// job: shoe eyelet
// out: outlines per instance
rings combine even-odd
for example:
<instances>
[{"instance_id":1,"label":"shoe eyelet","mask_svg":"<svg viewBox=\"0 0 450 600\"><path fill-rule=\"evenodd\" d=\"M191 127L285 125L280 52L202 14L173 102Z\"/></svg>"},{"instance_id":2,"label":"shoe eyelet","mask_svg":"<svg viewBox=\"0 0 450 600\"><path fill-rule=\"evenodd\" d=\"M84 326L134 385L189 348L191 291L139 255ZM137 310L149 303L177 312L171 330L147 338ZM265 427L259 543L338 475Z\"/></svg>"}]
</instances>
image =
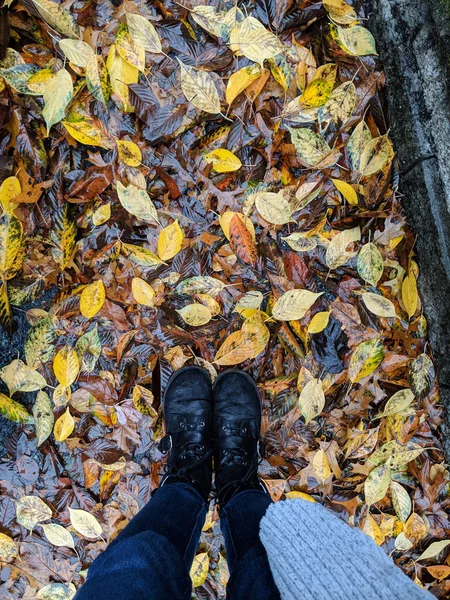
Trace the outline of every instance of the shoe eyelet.
<instances>
[{"instance_id":1,"label":"shoe eyelet","mask_svg":"<svg viewBox=\"0 0 450 600\"><path fill-rule=\"evenodd\" d=\"M226 426L224 426L222 427L223 431L226 431L224 432L228 431L228 428Z\"/></svg>"},{"instance_id":2,"label":"shoe eyelet","mask_svg":"<svg viewBox=\"0 0 450 600\"><path fill-rule=\"evenodd\" d=\"M243 428L241 429L243 430L241 430L243 434L246 434L247 432L247 428L245 427Z\"/></svg>"},{"instance_id":3,"label":"shoe eyelet","mask_svg":"<svg viewBox=\"0 0 450 600\"><path fill-rule=\"evenodd\" d=\"M203 422L200 422L200 426L201 428L205 427L205 422L201 421Z\"/></svg>"},{"instance_id":4,"label":"shoe eyelet","mask_svg":"<svg viewBox=\"0 0 450 600\"><path fill-rule=\"evenodd\" d=\"M180 422L179 426L182 428L186 427L185 426L185 423L184 422Z\"/></svg>"}]
</instances>

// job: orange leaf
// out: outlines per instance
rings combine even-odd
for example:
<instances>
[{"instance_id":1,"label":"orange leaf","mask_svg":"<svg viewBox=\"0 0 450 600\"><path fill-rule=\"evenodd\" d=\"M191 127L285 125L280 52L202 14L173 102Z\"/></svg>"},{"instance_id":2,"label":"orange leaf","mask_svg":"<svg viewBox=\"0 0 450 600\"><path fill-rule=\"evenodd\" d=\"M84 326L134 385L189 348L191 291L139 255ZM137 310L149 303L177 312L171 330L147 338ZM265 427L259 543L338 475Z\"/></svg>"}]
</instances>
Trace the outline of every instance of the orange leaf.
<instances>
[{"instance_id":1,"label":"orange leaf","mask_svg":"<svg viewBox=\"0 0 450 600\"><path fill-rule=\"evenodd\" d=\"M230 224L230 246L234 253L244 262L252 266L256 264L258 256L255 242L254 241L250 232L236 213L232 218Z\"/></svg>"}]
</instances>

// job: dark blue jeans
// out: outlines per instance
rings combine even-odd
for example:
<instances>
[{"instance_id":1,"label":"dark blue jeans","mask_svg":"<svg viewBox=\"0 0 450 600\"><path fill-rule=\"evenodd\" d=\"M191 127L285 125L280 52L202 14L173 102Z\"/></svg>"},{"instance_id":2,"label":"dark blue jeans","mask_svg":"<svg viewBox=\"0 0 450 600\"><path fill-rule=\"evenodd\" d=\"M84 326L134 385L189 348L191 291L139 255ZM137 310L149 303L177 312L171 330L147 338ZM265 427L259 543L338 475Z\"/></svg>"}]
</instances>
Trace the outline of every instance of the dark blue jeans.
<instances>
[{"instance_id":1,"label":"dark blue jeans","mask_svg":"<svg viewBox=\"0 0 450 600\"><path fill-rule=\"evenodd\" d=\"M205 502L195 489L184 483L171 483L162 487L90 567L86 581L75 596L75 600L190 600L192 587L189 573L197 548L207 509ZM266 552L259 538L259 524L271 502L270 497L262 491L248 490L236 494L224 507L221 513L221 527L225 541L230 578L227 588L227 598L234 600L279 600L280 596L271 574Z\"/></svg>"}]
</instances>

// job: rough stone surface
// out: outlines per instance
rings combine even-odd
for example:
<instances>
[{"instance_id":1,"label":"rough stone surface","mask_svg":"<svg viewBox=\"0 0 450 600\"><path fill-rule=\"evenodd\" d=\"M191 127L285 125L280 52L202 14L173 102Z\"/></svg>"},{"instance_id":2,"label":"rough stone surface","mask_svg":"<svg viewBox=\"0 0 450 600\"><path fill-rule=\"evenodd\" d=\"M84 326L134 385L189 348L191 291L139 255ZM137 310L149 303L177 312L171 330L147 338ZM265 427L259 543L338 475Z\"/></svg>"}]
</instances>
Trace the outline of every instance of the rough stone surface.
<instances>
[{"instance_id":1,"label":"rough stone surface","mask_svg":"<svg viewBox=\"0 0 450 600\"><path fill-rule=\"evenodd\" d=\"M418 236L416 248L420 270L419 285L424 304L424 311L427 318L431 345L436 362L442 402L446 408L446 422L443 427L447 456L450 459L450 214L450 117L449 113L450 85L450 24L442 5L432 0L369 0L364 4L368 10L368 25L375 37L386 75L391 134L400 166L401 177L399 190L402 196L409 223Z\"/></svg>"}]
</instances>

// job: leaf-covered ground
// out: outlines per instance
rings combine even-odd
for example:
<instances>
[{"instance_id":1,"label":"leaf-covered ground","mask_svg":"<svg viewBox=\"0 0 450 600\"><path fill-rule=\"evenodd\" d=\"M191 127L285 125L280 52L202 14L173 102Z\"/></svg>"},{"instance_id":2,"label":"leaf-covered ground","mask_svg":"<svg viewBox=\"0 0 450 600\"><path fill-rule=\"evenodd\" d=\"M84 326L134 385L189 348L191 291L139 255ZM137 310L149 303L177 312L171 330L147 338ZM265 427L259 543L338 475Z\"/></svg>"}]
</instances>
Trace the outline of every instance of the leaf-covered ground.
<instances>
[{"instance_id":1,"label":"leaf-covered ground","mask_svg":"<svg viewBox=\"0 0 450 600\"><path fill-rule=\"evenodd\" d=\"M116 1L70 0L60 5L50 0L3 0L1 18L0 109L0 309L4 330L14 330L14 315L48 288L56 291L50 310L27 310L31 327L19 358L3 368L0 413L19 424L6 444L7 459L0 463L0 524L1 598L71 598L93 560L149 499L164 462L157 443L163 434L160 393L171 371L194 361L215 373L229 365L240 365L257 379L264 401L263 431L268 451L260 470L276 500L301 496L322 503L375 539L409 576L441 598L450 594L448 473L440 443L441 410L423 313L416 286L415 237L407 227L397 193L398 175L383 103L384 75L359 2L274 0L202 3L195 0ZM223 598L227 574L216 511L211 510L192 573L198 598Z\"/></svg>"}]
</instances>

